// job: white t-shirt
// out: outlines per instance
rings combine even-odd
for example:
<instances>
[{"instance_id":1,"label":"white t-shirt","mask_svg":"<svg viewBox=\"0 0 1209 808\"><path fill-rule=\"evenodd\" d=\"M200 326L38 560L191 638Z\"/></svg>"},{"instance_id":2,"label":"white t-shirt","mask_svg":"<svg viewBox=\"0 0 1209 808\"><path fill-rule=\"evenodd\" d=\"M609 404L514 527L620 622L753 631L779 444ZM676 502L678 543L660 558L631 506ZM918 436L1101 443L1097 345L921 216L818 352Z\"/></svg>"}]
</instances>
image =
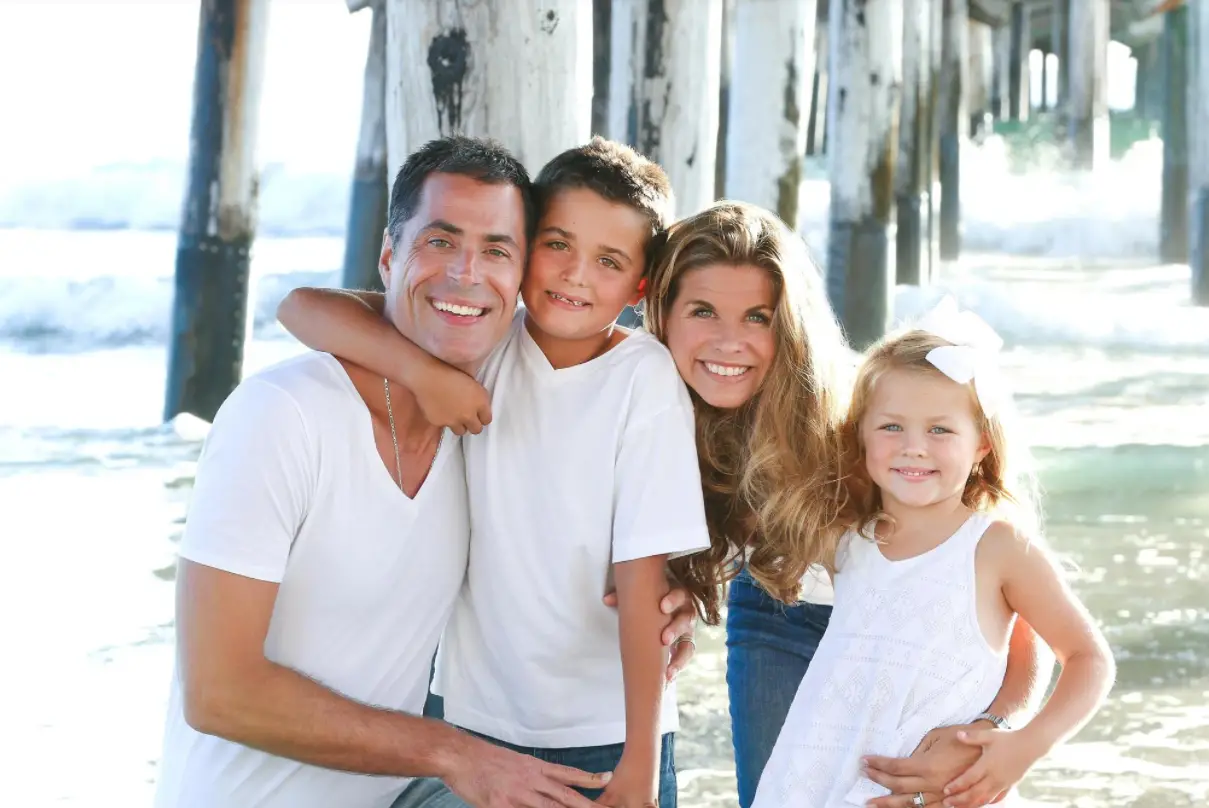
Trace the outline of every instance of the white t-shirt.
<instances>
[{"instance_id":1,"label":"white t-shirt","mask_svg":"<svg viewBox=\"0 0 1209 808\"><path fill-rule=\"evenodd\" d=\"M445 699L445 718L453 724L517 745L558 748L613 744L625 741L625 704L617 611L600 602L611 583L613 563L662 554L685 554L708 546L692 404L667 349L650 335L637 331L603 355L578 366L554 370L528 332L520 312L503 346L488 361L480 378L493 395L493 422L481 433L464 440L471 511L472 538L468 577L441 645L435 688ZM663 698L662 732L674 731L679 726L674 690L669 686Z\"/></svg>"},{"instance_id":2,"label":"white t-shirt","mask_svg":"<svg viewBox=\"0 0 1209 808\"><path fill-rule=\"evenodd\" d=\"M465 574L469 532L463 458L458 440L447 433L430 474L413 501L398 489L375 449L369 412L341 365L329 354L309 353L248 378L231 394L218 413L201 457L180 554L193 562L280 585L264 648L266 656L360 702L417 714L423 711L432 657ZM329 808L376 808L389 806L406 783L405 779L358 775L310 766L192 730L184 720L178 671L173 678L156 802L157 808Z\"/></svg>"}]
</instances>

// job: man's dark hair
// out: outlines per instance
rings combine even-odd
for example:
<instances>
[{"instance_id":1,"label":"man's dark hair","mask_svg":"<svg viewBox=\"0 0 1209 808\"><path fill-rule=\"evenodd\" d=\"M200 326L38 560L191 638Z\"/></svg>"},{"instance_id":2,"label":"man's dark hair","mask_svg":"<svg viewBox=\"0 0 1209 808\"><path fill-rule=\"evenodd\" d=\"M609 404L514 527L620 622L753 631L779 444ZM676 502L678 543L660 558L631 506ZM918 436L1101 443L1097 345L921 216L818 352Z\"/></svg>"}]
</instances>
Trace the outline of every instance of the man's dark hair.
<instances>
[{"instance_id":1,"label":"man's dark hair","mask_svg":"<svg viewBox=\"0 0 1209 808\"><path fill-rule=\"evenodd\" d=\"M419 205L424 184L432 173L463 175L487 184L511 184L520 191L524 207L526 240L531 242L536 228L537 214L532 185L526 169L508 150L493 140L455 135L429 141L411 154L397 174L392 188L387 225L393 244L397 245L405 223L413 216Z\"/></svg>"},{"instance_id":2,"label":"man's dark hair","mask_svg":"<svg viewBox=\"0 0 1209 808\"><path fill-rule=\"evenodd\" d=\"M588 144L567 150L553 158L541 169L534 183L539 210L544 213L551 200L561 191L581 188L591 190L608 201L628 206L645 215L651 223L652 236L664 230L671 222L674 205L674 195L669 179L661 167L628 146L596 136Z\"/></svg>"}]
</instances>

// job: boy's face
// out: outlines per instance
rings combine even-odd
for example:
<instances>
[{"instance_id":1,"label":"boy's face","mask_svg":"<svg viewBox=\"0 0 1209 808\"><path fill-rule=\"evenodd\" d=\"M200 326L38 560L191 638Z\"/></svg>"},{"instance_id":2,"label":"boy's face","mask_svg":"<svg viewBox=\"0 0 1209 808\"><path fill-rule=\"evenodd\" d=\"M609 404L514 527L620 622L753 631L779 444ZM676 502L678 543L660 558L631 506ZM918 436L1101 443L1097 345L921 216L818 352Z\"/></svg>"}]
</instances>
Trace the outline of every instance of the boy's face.
<instances>
[{"instance_id":1,"label":"boy's face","mask_svg":"<svg viewBox=\"0 0 1209 808\"><path fill-rule=\"evenodd\" d=\"M539 222L538 232L520 290L529 315L536 327L549 336L563 340L582 340L598 336L612 325L625 307L640 300L639 283L643 275L651 226L645 215L626 205L610 202L589 189L569 189L557 193L549 202Z\"/></svg>"}]
</instances>

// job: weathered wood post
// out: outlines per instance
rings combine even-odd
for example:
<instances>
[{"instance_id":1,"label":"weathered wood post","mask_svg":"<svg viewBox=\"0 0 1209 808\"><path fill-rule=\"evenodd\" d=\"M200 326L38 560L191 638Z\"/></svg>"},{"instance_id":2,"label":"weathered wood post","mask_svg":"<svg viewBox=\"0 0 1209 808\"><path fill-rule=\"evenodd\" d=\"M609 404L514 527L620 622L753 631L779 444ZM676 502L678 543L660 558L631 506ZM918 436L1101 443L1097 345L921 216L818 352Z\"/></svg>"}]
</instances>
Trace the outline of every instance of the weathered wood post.
<instances>
[{"instance_id":1,"label":"weathered wood post","mask_svg":"<svg viewBox=\"0 0 1209 808\"><path fill-rule=\"evenodd\" d=\"M612 0L610 12L610 71L607 136L611 139L634 146L636 142L635 76L635 43L638 6L639 0Z\"/></svg>"},{"instance_id":2,"label":"weathered wood post","mask_svg":"<svg viewBox=\"0 0 1209 808\"><path fill-rule=\"evenodd\" d=\"M924 248L931 249L927 238L928 170L931 154L928 119L932 114L930 99L931 94L932 0L903 0L902 90L901 95L897 170L894 177L897 218L896 247L896 283L919 285L927 281L927 255Z\"/></svg>"},{"instance_id":3,"label":"weathered wood post","mask_svg":"<svg viewBox=\"0 0 1209 808\"><path fill-rule=\"evenodd\" d=\"M387 130L390 164L402 165L409 150L433 138L454 133L492 137L506 146L535 174L555 154L587 140L590 132L593 64L591 5L577 0L484 0L473 5L452 0L387 0L388 39L387 56Z\"/></svg>"},{"instance_id":4,"label":"weathered wood post","mask_svg":"<svg viewBox=\"0 0 1209 808\"><path fill-rule=\"evenodd\" d=\"M821 155L825 153L826 124L828 112L828 77L829 66L828 25L819 25L816 20L815 59L815 70L812 82L809 123L807 129L807 155Z\"/></svg>"},{"instance_id":5,"label":"weathered wood post","mask_svg":"<svg viewBox=\"0 0 1209 808\"><path fill-rule=\"evenodd\" d=\"M1161 50L1157 42L1150 42L1134 49L1133 54L1137 64L1137 70L1135 86L1135 114L1144 120L1153 121L1161 118L1162 79L1161 60Z\"/></svg>"},{"instance_id":6,"label":"weathered wood post","mask_svg":"<svg viewBox=\"0 0 1209 808\"><path fill-rule=\"evenodd\" d=\"M994 28L992 32L992 53L993 71L991 97L992 111L997 121L1010 120L1011 108L1010 102L1011 90L1010 80L1011 68L1011 52L1012 30L1010 24Z\"/></svg>"},{"instance_id":7,"label":"weathered wood post","mask_svg":"<svg viewBox=\"0 0 1209 808\"><path fill-rule=\"evenodd\" d=\"M1188 15L1190 49L1195 55L1193 62L1196 72L1190 84L1188 117L1191 124L1189 135L1195 150L1190 161L1192 169L1190 178L1192 183L1190 222L1191 240L1189 261L1192 281L1191 298L1194 305L1209 306L1209 130L1209 54L1205 53L1209 45L1209 6L1202 0L1186 4L1181 12Z\"/></svg>"},{"instance_id":8,"label":"weathered wood post","mask_svg":"<svg viewBox=\"0 0 1209 808\"><path fill-rule=\"evenodd\" d=\"M1090 170L1107 158L1109 145L1109 125L1107 99L1107 58L1110 24L1108 0L1072 0L1070 10L1070 52L1068 126L1073 166L1077 169Z\"/></svg>"},{"instance_id":9,"label":"weathered wood post","mask_svg":"<svg viewBox=\"0 0 1209 808\"><path fill-rule=\"evenodd\" d=\"M817 14L817 0L737 0L735 20L735 59L731 81L728 140L726 151L726 197L754 203L776 212L791 229L797 231L800 184L805 147L809 97L807 81L814 73L814 37Z\"/></svg>"},{"instance_id":10,"label":"weathered wood post","mask_svg":"<svg viewBox=\"0 0 1209 808\"><path fill-rule=\"evenodd\" d=\"M924 120L926 128L927 158L925 183L927 196L927 217L926 236L927 258L926 277L929 282L938 277L940 265L939 254L939 226L940 192L939 183L940 139L941 123L940 118L941 80L944 61L943 44L945 32L945 13L943 0L931 0L928 4L930 13L929 60L929 92L927 98L928 108ZM921 275L925 274L921 267Z\"/></svg>"},{"instance_id":11,"label":"weathered wood post","mask_svg":"<svg viewBox=\"0 0 1209 808\"><path fill-rule=\"evenodd\" d=\"M1161 261L1165 263L1184 263L1189 257L1188 203L1189 199L1189 155L1190 121L1187 108L1190 94L1187 90L1190 76L1189 61L1188 12L1186 6L1170 10L1165 16L1162 40L1164 94L1161 132L1163 143L1163 161L1159 248Z\"/></svg>"},{"instance_id":12,"label":"weathered wood post","mask_svg":"<svg viewBox=\"0 0 1209 808\"><path fill-rule=\"evenodd\" d=\"M960 148L965 128L966 117L962 109L968 62L968 0L944 0L941 90L939 105L939 176L941 187L941 198L939 210L939 254L941 260L954 260L959 257L961 249L960 218Z\"/></svg>"},{"instance_id":13,"label":"weathered wood post","mask_svg":"<svg viewBox=\"0 0 1209 808\"><path fill-rule=\"evenodd\" d=\"M993 80L993 37L991 28L987 25L970 19L968 36L969 48L969 64L965 97L966 110L969 116L969 132L972 137L982 125L983 118L990 109L991 84Z\"/></svg>"},{"instance_id":14,"label":"weathered wood post","mask_svg":"<svg viewBox=\"0 0 1209 808\"><path fill-rule=\"evenodd\" d=\"M1040 86L1041 92L1039 102L1039 108L1042 112L1051 109L1051 104L1049 96L1049 62L1048 53L1042 48L1041 55Z\"/></svg>"},{"instance_id":15,"label":"weathered wood post","mask_svg":"<svg viewBox=\"0 0 1209 808\"><path fill-rule=\"evenodd\" d=\"M209 421L242 377L243 350L248 324L248 296L250 253L254 235L257 182L255 149L265 41L268 23L268 0L206 0L200 8L187 185L176 254L170 354L164 410L165 421L187 412Z\"/></svg>"},{"instance_id":16,"label":"weathered wood post","mask_svg":"<svg viewBox=\"0 0 1209 808\"><path fill-rule=\"evenodd\" d=\"M719 121L715 154L715 171L714 194L715 198L723 198L726 194L727 144L729 133L729 118L731 81L734 70L736 43L736 4L738 0L723 0L720 70Z\"/></svg>"},{"instance_id":17,"label":"weathered wood post","mask_svg":"<svg viewBox=\"0 0 1209 808\"><path fill-rule=\"evenodd\" d=\"M714 200L715 167L719 110L722 10L722 0L639 0L635 41L637 149L665 168L676 195L676 216L690 215L710 205Z\"/></svg>"},{"instance_id":18,"label":"weathered wood post","mask_svg":"<svg viewBox=\"0 0 1209 808\"><path fill-rule=\"evenodd\" d=\"M1056 108L1066 105L1069 97L1070 55L1070 8L1071 0L1052 0L1051 23L1051 49L1056 58L1057 68L1056 92L1051 105Z\"/></svg>"},{"instance_id":19,"label":"weathered wood post","mask_svg":"<svg viewBox=\"0 0 1209 808\"><path fill-rule=\"evenodd\" d=\"M609 112L611 75L612 71L611 26L613 0L593 0L593 88L591 122L591 133L609 138Z\"/></svg>"},{"instance_id":20,"label":"weathered wood post","mask_svg":"<svg viewBox=\"0 0 1209 808\"><path fill-rule=\"evenodd\" d=\"M831 47L829 122L831 196L827 279L829 296L854 347L862 349L883 335L891 319L894 272L889 230L894 217L894 181L903 37L901 0L830 0L829 21Z\"/></svg>"},{"instance_id":21,"label":"weathered wood post","mask_svg":"<svg viewBox=\"0 0 1209 808\"><path fill-rule=\"evenodd\" d=\"M350 0L350 11L360 10L356 6L370 5L373 15L364 75L362 115L350 199L342 274L342 286L352 289L381 289L378 261L388 211L390 178L386 162L387 154L385 111L386 67L386 12L380 1L369 4L364 0Z\"/></svg>"},{"instance_id":22,"label":"weathered wood post","mask_svg":"<svg viewBox=\"0 0 1209 808\"><path fill-rule=\"evenodd\" d=\"M1023 121L1028 119L1030 110L1030 84L1029 59L1031 40L1029 7L1021 0L1014 0L1011 8L1009 74L1009 118L1014 121Z\"/></svg>"}]
</instances>

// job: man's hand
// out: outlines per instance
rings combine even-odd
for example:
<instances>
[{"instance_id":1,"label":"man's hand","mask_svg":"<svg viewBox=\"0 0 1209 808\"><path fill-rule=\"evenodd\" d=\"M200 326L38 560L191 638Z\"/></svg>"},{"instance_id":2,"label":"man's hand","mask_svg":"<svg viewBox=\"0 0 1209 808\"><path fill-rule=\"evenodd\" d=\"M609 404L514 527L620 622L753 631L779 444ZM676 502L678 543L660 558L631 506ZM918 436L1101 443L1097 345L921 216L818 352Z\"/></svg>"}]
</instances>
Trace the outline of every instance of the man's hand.
<instances>
[{"instance_id":1,"label":"man's hand","mask_svg":"<svg viewBox=\"0 0 1209 808\"><path fill-rule=\"evenodd\" d=\"M956 733L958 741L974 748L981 748L981 756L966 772L948 784L944 790L946 808L974 808L996 801L1021 781L1041 755L1018 730L975 729Z\"/></svg>"},{"instance_id":2,"label":"man's hand","mask_svg":"<svg viewBox=\"0 0 1209 808\"><path fill-rule=\"evenodd\" d=\"M611 774L590 774L580 770L548 763L477 739L471 739L474 745L463 754L443 778L447 786L460 798L474 808L597 808L595 803L578 793L573 788L602 789L610 782Z\"/></svg>"},{"instance_id":3,"label":"man's hand","mask_svg":"<svg viewBox=\"0 0 1209 808\"><path fill-rule=\"evenodd\" d=\"M448 427L455 435L478 434L492 419L490 396L483 386L472 376L434 359L424 362L423 369L415 371L418 377L409 386L426 420L435 426Z\"/></svg>"},{"instance_id":4,"label":"man's hand","mask_svg":"<svg viewBox=\"0 0 1209 808\"><path fill-rule=\"evenodd\" d=\"M678 673L685 668L696 652L694 637L696 617L695 608L687 590L675 585L661 601L660 606L662 613L670 617L663 631L662 640L664 647L671 647L672 654L666 672L667 682L673 681ZM603 603L612 608L617 608L618 600L615 591L610 591L604 596Z\"/></svg>"},{"instance_id":5,"label":"man's hand","mask_svg":"<svg viewBox=\"0 0 1209 808\"><path fill-rule=\"evenodd\" d=\"M979 746L961 742L958 737L959 732L979 730L980 724L937 728L927 734L909 758L892 758L871 756L864 759L865 776L890 790L892 795L875 799L869 802L870 808L912 808L914 795L923 792L927 806L940 806L945 793L945 788L977 762L982 753ZM980 805L985 804L972 802L968 805Z\"/></svg>"}]
</instances>

